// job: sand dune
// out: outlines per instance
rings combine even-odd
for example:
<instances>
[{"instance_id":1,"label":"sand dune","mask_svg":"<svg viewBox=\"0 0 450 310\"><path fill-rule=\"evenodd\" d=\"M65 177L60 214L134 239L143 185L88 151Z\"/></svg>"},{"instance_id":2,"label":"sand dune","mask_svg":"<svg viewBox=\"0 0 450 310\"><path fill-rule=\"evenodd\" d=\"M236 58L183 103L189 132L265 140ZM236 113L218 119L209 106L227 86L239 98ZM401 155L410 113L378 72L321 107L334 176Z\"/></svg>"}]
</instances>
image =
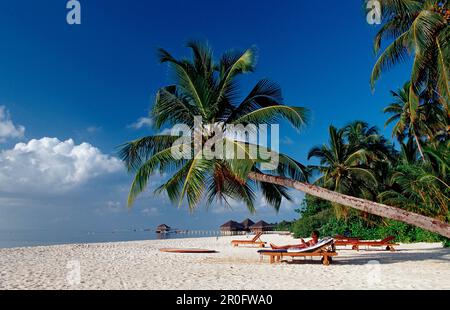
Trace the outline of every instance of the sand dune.
<instances>
[{"instance_id":1,"label":"sand dune","mask_svg":"<svg viewBox=\"0 0 450 310\"><path fill-rule=\"evenodd\" d=\"M228 289L232 290L253 289L444 289L450 289L450 249L443 249L440 244L402 244L395 253L374 250L357 252L350 250L340 250L339 255L330 267L321 266L319 259L297 261L271 265L267 262L260 262L256 249L230 247L230 240L245 237L235 237L159 240L132 242L21 248L0 250L0 289L205 289ZM168 247L199 248L213 249L219 252L215 254L179 254L161 253L158 249ZM296 242L289 236L267 235L263 237L266 241L282 244Z\"/></svg>"}]
</instances>

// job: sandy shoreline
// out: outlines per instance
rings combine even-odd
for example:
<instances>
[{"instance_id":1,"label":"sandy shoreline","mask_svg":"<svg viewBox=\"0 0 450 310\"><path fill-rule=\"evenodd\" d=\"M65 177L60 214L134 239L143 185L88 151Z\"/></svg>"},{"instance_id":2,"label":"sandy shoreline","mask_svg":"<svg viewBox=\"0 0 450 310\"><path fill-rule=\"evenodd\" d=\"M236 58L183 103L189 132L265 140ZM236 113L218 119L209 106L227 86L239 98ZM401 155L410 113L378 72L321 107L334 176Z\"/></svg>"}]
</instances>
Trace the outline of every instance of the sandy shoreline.
<instances>
[{"instance_id":1,"label":"sandy shoreline","mask_svg":"<svg viewBox=\"0 0 450 310\"><path fill-rule=\"evenodd\" d=\"M0 249L0 289L203 289L228 289L232 290L251 289L257 290L274 289L450 289L450 249L445 249L439 244L402 244L395 253L375 250L357 252L347 249L339 250L339 255L330 267L321 266L319 259L270 265L267 261L260 263L256 248L232 248L229 242L234 239L247 237L231 237L160 240L95 244L83 244L7 249ZM217 254L179 254L163 253L158 250L167 247L202 248L217 250ZM291 236L266 235L264 240L281 244L295 242ZM80 266L79 278L76 270Z\"/></svg>"}]
</instances>

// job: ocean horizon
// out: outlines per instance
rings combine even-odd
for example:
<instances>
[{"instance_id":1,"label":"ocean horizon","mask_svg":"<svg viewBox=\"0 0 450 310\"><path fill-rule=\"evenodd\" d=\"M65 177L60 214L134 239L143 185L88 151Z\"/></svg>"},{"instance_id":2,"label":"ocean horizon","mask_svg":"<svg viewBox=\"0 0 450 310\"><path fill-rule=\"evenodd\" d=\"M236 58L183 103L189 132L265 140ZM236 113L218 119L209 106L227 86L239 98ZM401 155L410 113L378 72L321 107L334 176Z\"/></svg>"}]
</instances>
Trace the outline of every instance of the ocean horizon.
<instances>
[{"instance_id":1,"label":"ocean horizon","mask_svg":"<svg viewBox=\"0 0 450 310\"><path fill-rule=\"evenodd\" d=\"M13 248L24 247L45 246L71 244L84 244L97 243L120 242L134 241L157 240L177 239L190 238L211 237L220 236L220 232L211 230L188 230L187 233L180 233L158 234L156 232L139 229L104 231L87 231L83 230L77 231L62 231L38 229L31 229L29 230L5 231L0 231L0 248Z\"/></svg>"}]
</instances>

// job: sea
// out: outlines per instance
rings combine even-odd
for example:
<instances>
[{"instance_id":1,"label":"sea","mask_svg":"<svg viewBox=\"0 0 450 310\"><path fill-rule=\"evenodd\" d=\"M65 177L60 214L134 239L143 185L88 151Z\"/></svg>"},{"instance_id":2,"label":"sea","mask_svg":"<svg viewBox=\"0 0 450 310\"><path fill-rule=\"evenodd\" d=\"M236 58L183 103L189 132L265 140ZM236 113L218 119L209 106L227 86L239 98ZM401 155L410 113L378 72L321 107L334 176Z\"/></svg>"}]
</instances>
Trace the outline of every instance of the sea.
<instances>
[{"instance_id":1,"label":"sea","mask_svg":"<svg viewBox=\"0 0 450 310\"><path fill-rule=\"evenodd\" d=\"M211 237L219 236L221 232L215 231L185 231L181 233L158 234L153 231L135 230L94 231L62 231L40 230L0 231L0 248L13 248L20 247L43 246L68 244L117 242L136 241L170 239L188 238Z\"/></svg>"}]
</instances>

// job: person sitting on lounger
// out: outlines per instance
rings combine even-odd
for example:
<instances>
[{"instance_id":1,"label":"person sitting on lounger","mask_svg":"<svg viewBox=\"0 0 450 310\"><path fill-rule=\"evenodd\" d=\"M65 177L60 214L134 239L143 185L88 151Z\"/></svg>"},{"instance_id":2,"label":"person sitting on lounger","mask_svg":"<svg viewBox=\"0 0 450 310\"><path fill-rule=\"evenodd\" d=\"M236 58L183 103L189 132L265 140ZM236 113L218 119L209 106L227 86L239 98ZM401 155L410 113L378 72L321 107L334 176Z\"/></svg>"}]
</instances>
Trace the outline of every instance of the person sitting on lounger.
<instances>
[{"instance_id":1,"label":"person sitting on lounger","mask_svg":"<svg viewBox=\"0 0 450 310\"><path fill-rule=\"evenodd\" d=\"M310 241L306 242L302 239L301 240L301 244L293 245L281 246L277 246L273 244L270 244L271 248L275 250L281 250L298 249L302 249L314 246L315 245L319 242L319 232L317 231L313 231L311 235L311 239L312 238Z\"/></svg>"}]
</instances>

